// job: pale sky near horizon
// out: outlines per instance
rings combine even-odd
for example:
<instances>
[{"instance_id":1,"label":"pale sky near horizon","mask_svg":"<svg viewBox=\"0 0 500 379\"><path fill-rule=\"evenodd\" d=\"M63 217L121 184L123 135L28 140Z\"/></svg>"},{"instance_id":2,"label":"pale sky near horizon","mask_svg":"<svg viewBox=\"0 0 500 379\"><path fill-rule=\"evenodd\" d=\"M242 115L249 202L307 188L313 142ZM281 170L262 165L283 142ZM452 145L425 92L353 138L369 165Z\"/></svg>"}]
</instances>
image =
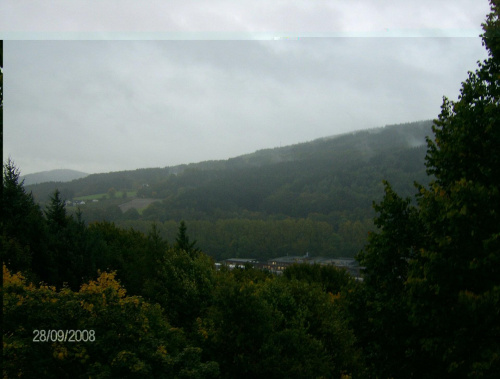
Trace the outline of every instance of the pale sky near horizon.
<instances>
[{"instance_id":1,"label":"pale sky near horizon","mask_svg":"<svg viewBox=\"0 0 500 379\"><path fill-rule=\"evenodd\" d=\"M462 82L487 55L479 37L489 6L487 0L329 1L252 1L232 2L219 0L202 5L191 0L169 2L153 1L107 0L91 7L83 0L33 2L21 0L4 0L0 6L0 37L4 39L4 162L10 155L23 174L65 168L92 173L165 166L228 158L262 149L288 145L356 130L436 118L439 114L443 95L456 100Z\"/></svg>"}]
</instances>

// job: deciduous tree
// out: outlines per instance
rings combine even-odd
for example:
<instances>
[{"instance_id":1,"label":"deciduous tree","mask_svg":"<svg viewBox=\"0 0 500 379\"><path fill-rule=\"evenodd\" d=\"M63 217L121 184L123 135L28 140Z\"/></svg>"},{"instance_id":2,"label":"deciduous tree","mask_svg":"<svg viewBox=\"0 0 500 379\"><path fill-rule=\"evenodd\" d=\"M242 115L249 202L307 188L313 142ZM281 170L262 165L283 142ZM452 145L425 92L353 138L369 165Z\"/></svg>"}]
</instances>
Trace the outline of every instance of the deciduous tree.
<instances>
[{"instance_id":1,"label":"deciduous tree","mask_svg":"<svg viewBox=\"0 0 500 379\"><path fill-rule=\"evenodd\" d=\"M126 291L115 278L115 273L104 272L95 280L84 284L79 291L72 291L68 288L57 290L53 287L32 285L27 283L21 274L13 274L4 267L4 338L3 353L5 358L4 377L84 378L137 378L141 377L168 378L212 378L218 375L218 365L214 362L202 362L200 349L189 346L181 330L170 325L164 316L160 306L147 303L140 297L126 295Z\"/></svg>"},{"instance_id":2,"label":"deciduous tree","mask_svg":"<svg viewBox=\"0 0 500 379\"><path fill-rule=\"evenodd\" d=\"M500 376L500 274L500 156L498 148L500 144L500 54L498 38L500 32L499 15L499 2L491 0L491 11L483 27L483 45L487 48L489 57L478 65L476 72L469 72L468 78L464 81L457 102L444 99L441 112L433 128L435 140L429 139L426 163L429 174L435 177L428 188L421 187L418 200L421 218L425 227L425 243L419 255L412 263L408 281L412 320L422 333L421 340L422 349L430 356L439 356L445 364L434 372L435 376L446 375L468 375L472 377L489 377Z\"/></svg>"},{"instance_id":3,"label":"deciduous tree","mask_svg":"<svg viewBox=\"0 0 500 379\"><path fill-rule=\"evenodd\" d=\"M378 209L380 216L376 221L381 231L370 238L370 242L361 258L367 268L366 283L373 314L380 316L372 320L373 327L379 324L384 328L375 328L373 337L382 352L391 352L398 346L394 326L404 325L406 321L401 319L407 309L411 328L406 341L399 341L400 347L406 346L407 363L414 360L405 373L399 374L388 359L388 375L415 376L433 378L450 377L500 377L500 161L499 149L500 141L500 52L498 38L500 34L499 1L491 0L491 11L484 25L483 42L488 51L489 58L478 64L479 68L464 81L457 101L444 100L440 114L433 127L434 139L429 138L426 159L427 173L433 177L428 187L418 186L417 209L386 189L386 196ZM394 322L388 324L395 309Z\"/></svg>"},{"instance_id":4,"label":"deciduous tree","mask_svg":"<svg viewBox=\"0 0 500 379\"><path fill-rule=\"evenodd\" d=\"M368 245L358 254L357 258L363 268L364 285L348 296L353 325L357 332L358 342L364 351L371 377L406 377L414 368L411 363L415 358L412 350L414 346L411 324L408 319L407 289L408 269L409 261L415 256L423 238L418 209L412 205L410 197L403 199L394 192L389 183L385 182L385 194L381 203L374 203L374 209L379 213L374 221L379 231L370 233Z\"/></svg>"}]
</instances>

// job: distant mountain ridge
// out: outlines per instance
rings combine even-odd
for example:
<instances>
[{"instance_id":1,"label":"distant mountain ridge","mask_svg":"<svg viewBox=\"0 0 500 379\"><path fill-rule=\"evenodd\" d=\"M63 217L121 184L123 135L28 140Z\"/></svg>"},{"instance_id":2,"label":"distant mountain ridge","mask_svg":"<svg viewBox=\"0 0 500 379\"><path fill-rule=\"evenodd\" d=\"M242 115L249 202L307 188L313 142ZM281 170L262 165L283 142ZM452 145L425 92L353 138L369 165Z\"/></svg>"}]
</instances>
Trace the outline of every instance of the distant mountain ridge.
<instances>
[{"instance_id":1,"label":"distant mountain ridge","mask_svg":"<svg viewBox=\"0 0 500 379\"><path fill-rule=\"evenodd\" d=\"M57 187L68 198L104 193L113 188L117 190L137 190L140 197L168 198L172 196L185 198L187 193L199 192L199 196L205 200L215 193L229 192L249 197L248 188L274 186L267 195L287 185L293 187L293 191L324 191L316 188L320 181L329 188L332 184L349 179L344 187L350 187L353 181L359 182L356 192L365 192L366 197L375 184L380 185L382 179L395 180L396 188L404 193L401 188L397 188L402 178L411 191L414 181L426 178L424 163L426 137L432 136L432 120L421 121L387 126L320 138L315 140L282 147L270 148L224 160L215 160L181 165L94 174L67 183L44 183L33 185L25 183L39 201L47 201ZM363 180L373 176L371 187L363 189L367 183L359 183ZM229 201L232 196L227 196L224 200ZM245 188L239 188L245 183Z\"/></svg>"},{"instance_id":2,"label":"distant mountain ridge","mask_svg":"<svg viewBox=\"0 0 500 379\"><path fill-rule=\"evenodd\" d=\"M39 172L25 175L20 178L23 180L25 185L39 184L47 182L68 182L76 179L80 179L85 177L90 174L74 170L68 169L57 169L54 170Z\"/></svg>"},{"instance_id":3,"label":"distant mountain ridge","mask_svg":"<svg viewBox=\"0 0 500 379\"><path fill-rule=\"evenodd\" d=\"M425 168L426 138L432 138L432 120L388 126L328 137L284 147L266 149L224 160L216 160L182 165L95 174L65 183L53 182L31 185L26 188L42 206L46 206L55 189L59 189L63 200L89 196L98 196L98 201L88 202L81 207L83 221L89 223L103 220L147 233L152 222L156 222L171 242L176 234L168 234L167 229L176 230L178 221L183 220L189 225L190 232L208 254L218 260L239 257L262 259L287 255L304 255L307 251L319 256L353 257L366 243L366 235L373 227L373 201L381 201L384 191L382 180L387 180L398 194L404 197L415 194L415 182L424 185L430 180ZM121 207L131 196L138 200L155 199L146 209L125 209Z\"/></svg>"}]
</instances>

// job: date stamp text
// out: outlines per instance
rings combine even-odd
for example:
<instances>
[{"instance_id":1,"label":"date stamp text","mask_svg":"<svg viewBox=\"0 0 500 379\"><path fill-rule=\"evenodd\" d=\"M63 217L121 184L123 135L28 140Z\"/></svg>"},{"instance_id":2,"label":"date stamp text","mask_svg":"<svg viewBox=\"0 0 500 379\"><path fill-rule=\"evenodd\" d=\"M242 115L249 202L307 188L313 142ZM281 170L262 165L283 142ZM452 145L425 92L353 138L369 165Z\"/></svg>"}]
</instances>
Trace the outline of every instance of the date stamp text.
<instances>
[{"instance_id":1,"label":"date stamp text","mask_svg":"<svg viewBox=\"0 0 500 379\"><path fill-rule=\"evenodd\" d=\"M60 330L62 329L57 330L33 330L33 342L94 342L96 338L95 334L95 330Z\"/></svg>"}]
</instances>

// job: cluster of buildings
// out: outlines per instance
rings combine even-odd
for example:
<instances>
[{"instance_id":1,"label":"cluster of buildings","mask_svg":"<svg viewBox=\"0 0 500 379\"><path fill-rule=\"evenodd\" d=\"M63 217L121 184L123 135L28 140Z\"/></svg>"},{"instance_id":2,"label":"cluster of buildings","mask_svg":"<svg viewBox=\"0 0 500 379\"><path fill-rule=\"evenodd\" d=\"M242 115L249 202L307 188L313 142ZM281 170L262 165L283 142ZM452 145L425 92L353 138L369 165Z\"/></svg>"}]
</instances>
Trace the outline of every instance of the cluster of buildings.
<instances>
[{"instance_id":1,"label":"cluster of buildings","mask_svg":"<svg viewBox=\"0 0 500 379\"><path fill-rule=\"evenodd\" d=\"M362 280L361 273L362 268L354 258L340 258L318 257L310 257L308 253L304 256L288 256L270 259L266 262L260 262L254 259L240 258L235 258L227 259L216 265L224 265L230 269L239 268L243 268L248 265L250 265L255 268L267 270L280 275L288 266L295 264L311 264L328 265L347 270L351 275L357 279Z\"/></svg>"},{"instance_id":2,"label":"cluster of buildings","mask_svg":"<svg viewBox=\"0 0 500 379\"><path fill-rule=\"evenodd\" d=\"M65 203L66 206L71 206L76 207L81 205L85 205L86 203L86 202L82 200L78 200L70 201L72 200L67 200ZM96 199L95 199L90 201L95 202L93 203L100 201Z\"/></svg>"}]
</instances>

